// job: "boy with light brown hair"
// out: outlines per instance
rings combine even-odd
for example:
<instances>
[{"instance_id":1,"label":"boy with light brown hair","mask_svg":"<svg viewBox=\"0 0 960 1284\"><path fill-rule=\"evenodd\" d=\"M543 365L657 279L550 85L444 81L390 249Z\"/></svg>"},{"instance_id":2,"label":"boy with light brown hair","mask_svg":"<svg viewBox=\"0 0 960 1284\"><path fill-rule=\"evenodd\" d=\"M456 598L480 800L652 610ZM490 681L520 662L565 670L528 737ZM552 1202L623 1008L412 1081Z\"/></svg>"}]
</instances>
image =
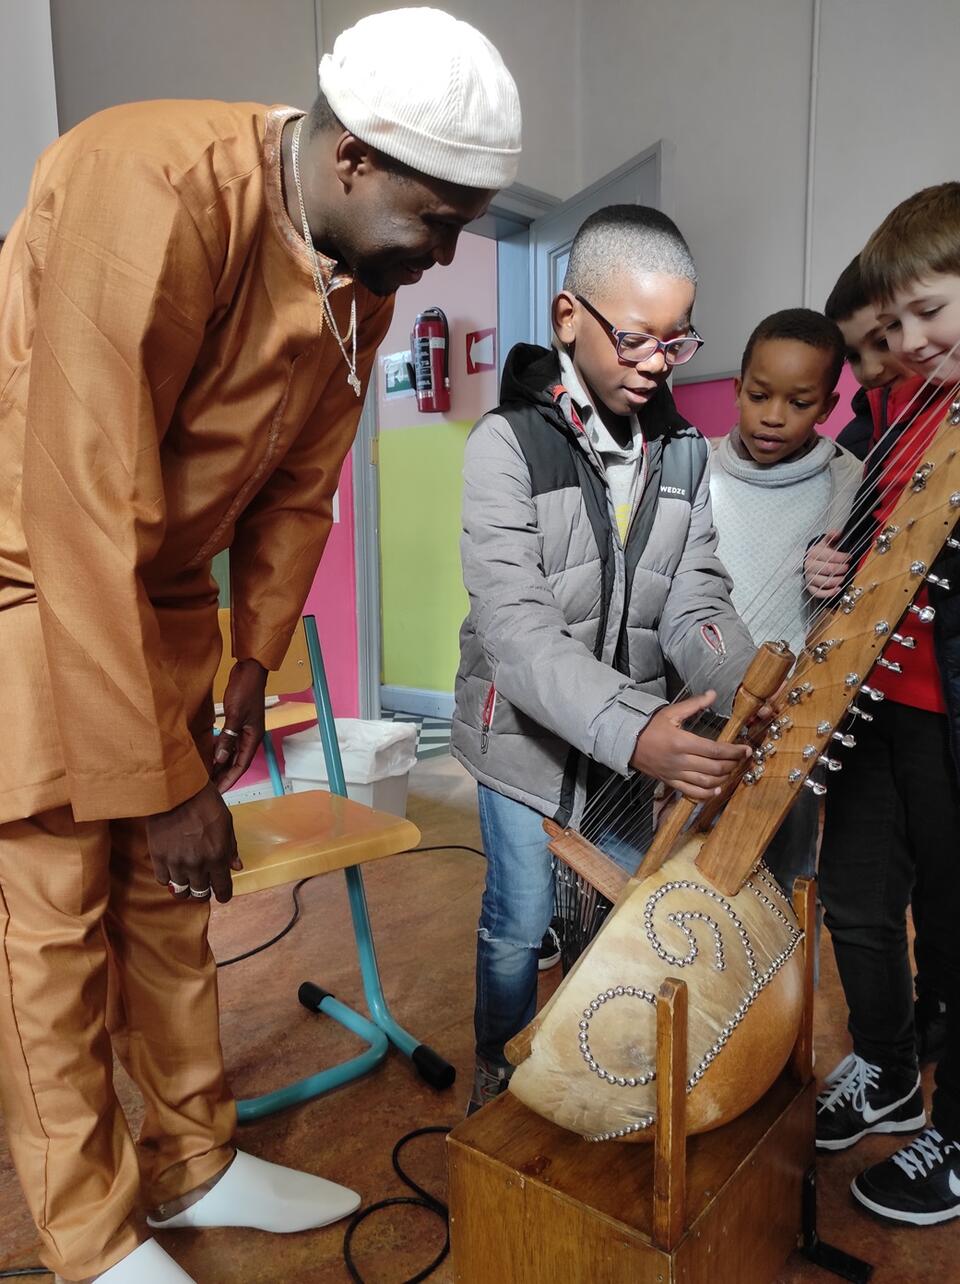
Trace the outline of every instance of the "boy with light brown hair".
<instances>
[{"instance_id":1,"label":"boy with light brown hair","mask_svg":"<svg viewBox=\"0 0 960 1284\"><path fill-rule=\"evenodd\" d=\"M883 1217L920 1226L960 1217L960 864L957 853L960 807L957 754L960 743L960 555L946 546L932 569L939 580L918 596L908 630L914 644L902 658L903 675L876 669L870 680L887 698L873 709L874 721L858 731L860 745L828 797L821 861L821 894L850 1011L853 1053L833 1071L818 1102L817 1143L823 1149L845 1149L868 1133L921 1131L915 1142L855 1177L851 1190L859 1202ZM875 525L884 524L957 390L960 370L960 182L950 182L918 192L894 210L871 237L859 258L864 287L894 357L936 391L921 413L893 426L873 451L856 513L868 515L858 532L861 549ZM924 922L924 933L938 951L946 1011L946 1046L937 1068L931 1127L925 1121L914 1039L911 977L905 920L912 884L936 863L941 891ZM836 589L807 580L814 596L830 597Z\"/></svg>"}]
</instances>

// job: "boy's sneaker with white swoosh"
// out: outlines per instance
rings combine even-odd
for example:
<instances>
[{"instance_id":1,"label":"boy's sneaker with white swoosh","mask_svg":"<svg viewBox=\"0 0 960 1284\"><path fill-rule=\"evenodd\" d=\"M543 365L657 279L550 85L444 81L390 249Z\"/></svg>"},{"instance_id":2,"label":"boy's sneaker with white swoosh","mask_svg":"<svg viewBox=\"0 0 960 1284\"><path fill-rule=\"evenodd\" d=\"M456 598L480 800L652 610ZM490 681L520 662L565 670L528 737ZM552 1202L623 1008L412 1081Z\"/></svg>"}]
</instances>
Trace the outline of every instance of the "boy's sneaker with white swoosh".
<instances>
[{"instance_id":1,"label":"boy's sneaker with white swoosh","mask_svg":"<svg viewBox=\"0 0 960 1284\"><path fill-rule=\"evenodd\" d=\"M853 1145L864 1136L871 1133L895 1133L916 1131L924 1127L926 1122L918 1070L884 1069L850 1053L829 1075L817 1099L816 1146L823 1150L843 1150Z\"/></svg>"},{"instance_id":2,"label":"boy's sneaker with white swoosh","mask_svg":"<svg viewBox=\"0 0 960 1284\"><path fill-rule=\"evenodd\" d=\"M886 1160L867 1169L853 1180L851 1187L854 1197L864 1206L882 1217L915 1225L932 1225L960 1216L960 1140L946 1140L934 1127L928 1127L911 1143Z\"/></svg>"}]
</instances>

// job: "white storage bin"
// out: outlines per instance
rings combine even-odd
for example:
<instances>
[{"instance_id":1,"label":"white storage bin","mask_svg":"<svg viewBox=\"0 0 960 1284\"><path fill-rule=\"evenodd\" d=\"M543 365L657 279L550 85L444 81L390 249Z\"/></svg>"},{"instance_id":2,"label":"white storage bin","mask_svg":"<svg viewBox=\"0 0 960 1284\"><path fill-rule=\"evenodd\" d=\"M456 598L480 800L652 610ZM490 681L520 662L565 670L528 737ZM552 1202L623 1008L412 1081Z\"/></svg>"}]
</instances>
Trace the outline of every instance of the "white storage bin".
<instances>
[{"instance_id":1,"label":"white storage bin","mask_svg":"<svg viewBox=\"0 0 960 1284\"><path fill-rule=\"evenodd\" d=\"M352 799L379 810L405 817L409 772L416 760L417 726L411 723L352 719L336 719L336 726L348 795ZM318 728L315 726L286 737L283 741L285 776L293 792L329 787L329 779Z\"/></svg>"}]
</instances>

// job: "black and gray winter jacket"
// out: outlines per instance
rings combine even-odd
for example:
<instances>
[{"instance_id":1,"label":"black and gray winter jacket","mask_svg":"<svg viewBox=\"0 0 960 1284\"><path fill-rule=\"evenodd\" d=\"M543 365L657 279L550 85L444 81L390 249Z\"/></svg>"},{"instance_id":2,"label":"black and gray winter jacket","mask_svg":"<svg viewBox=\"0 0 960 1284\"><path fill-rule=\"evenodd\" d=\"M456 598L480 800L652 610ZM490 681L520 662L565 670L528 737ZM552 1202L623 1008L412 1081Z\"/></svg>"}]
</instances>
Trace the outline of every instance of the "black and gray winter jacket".
<instances>
[{"instance_id":1,"label":"black and gray winter jacket","mask_svg":"<svg viewBox=\"0 0 960 1284\"><path fill-rule=\"evenodd\" d=\"M582 425L581 412L561 384L557 352L520 344L508 355L501 387L501 405L478 421L465 446L461 555L471 611L461 628L452 752L479 781L564 823L577 823L584 803L586 764L589 758L626 776L639 732L668 695L668 668L694 692L716 689L718 711L725 712L756 648L729 601L730 581L718 558L709 497L707 443L678 413L664 386L641 413L647 454L645 484L623 544L620 540L602 466Z\"/></svg>"}]
</instances>

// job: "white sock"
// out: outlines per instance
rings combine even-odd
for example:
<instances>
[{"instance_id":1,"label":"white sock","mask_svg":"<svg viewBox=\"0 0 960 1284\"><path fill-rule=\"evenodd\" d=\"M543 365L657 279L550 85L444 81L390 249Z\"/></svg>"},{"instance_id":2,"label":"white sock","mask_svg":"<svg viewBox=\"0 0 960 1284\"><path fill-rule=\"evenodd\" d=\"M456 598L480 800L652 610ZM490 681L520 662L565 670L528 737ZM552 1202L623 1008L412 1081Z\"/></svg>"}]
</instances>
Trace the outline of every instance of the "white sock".
<instances>
[{"instance_id":1,"label":"white sock","mask_svg":"<svg viewBox=\"0 0 960 1284\"><path fill-rule=\"evenodd\" d=\"M163 1221L147 1220L152 1228L206 1228L230 1226L255 1228L278 1233L289 1233L320 1227L349 1215L360 1206L360 1196L351 1190L316 1176L273 1164L238 1150L232 1163L214 1187L190 1207Z\"/></svg>"}]
</instances>

